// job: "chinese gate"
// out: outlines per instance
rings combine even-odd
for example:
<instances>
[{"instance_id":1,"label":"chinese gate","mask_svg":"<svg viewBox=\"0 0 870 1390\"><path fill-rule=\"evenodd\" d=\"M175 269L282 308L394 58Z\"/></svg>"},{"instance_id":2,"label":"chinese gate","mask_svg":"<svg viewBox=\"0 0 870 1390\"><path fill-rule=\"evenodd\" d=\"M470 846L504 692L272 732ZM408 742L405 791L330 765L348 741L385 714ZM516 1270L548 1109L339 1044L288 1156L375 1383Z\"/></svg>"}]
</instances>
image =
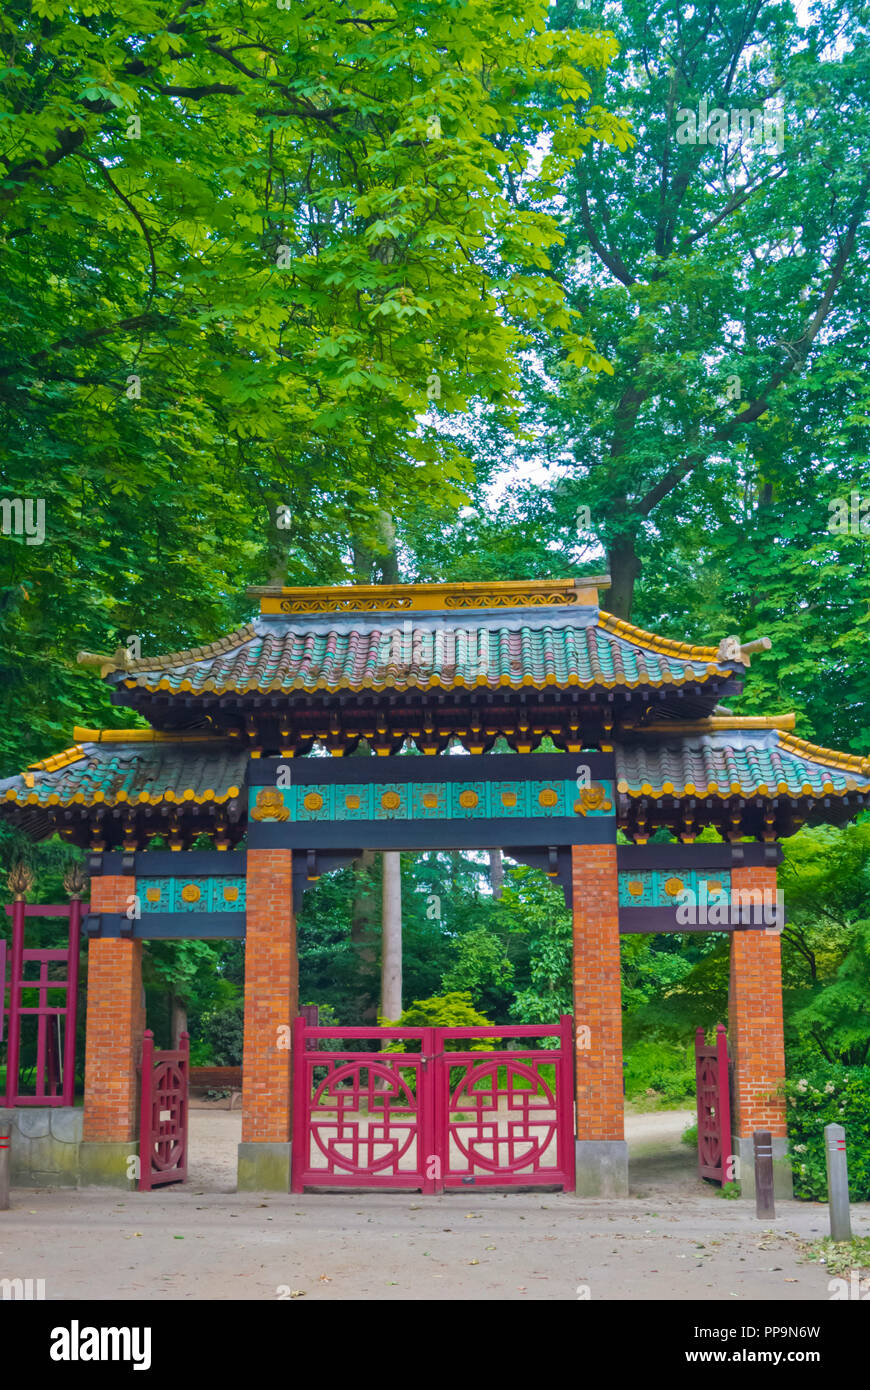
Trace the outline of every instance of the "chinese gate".
<instances>
[{"instance_id":1,"label":"chinese gate","mask_svg":"<svg viewBox=\"0 0 870 1390\"><path fill-rule=\"evenodd\" d=\"M574 1181L572 1018L564 1015L556 1025L418 1028L312 1027L301 1017L296 1020L294 1038L294 1129L292 1191L301 1193L307 1187L376 1187L434 1192L468 1185L572 1188ZM498 1047L498 1041L527 1041L526 1049ZM545 1039L555 1040L556 1046L535 1046ZM370 1043L380 1044L380 1051L363 1050Z\"/></svg>"}]
</instances>

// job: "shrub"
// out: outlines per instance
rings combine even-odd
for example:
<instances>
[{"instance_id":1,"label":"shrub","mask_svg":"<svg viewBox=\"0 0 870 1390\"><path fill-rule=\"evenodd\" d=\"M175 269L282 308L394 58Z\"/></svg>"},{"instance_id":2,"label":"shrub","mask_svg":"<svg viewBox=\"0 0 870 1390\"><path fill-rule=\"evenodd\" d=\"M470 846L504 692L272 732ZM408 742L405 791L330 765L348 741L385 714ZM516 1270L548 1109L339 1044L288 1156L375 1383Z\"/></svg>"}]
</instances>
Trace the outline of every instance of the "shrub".
<instances>
[{"instance_id":1,"label":"shrub","mask_svg":"<svg viewBox=\"0 0 870 1390\"><path fill-rule=\"evenodd\" d=\"M792 1159L795 1196L805 1200L825 1200L827 1196L824 1127L833 1121L845 1126L850 1196L852 1201L870 1201L870 1067L849 1067L837 1062L814 1062L792 1070L792 1078L786 1085L789 1147Z\"/></svg>"},{"instance_id":2,"label":"shrub","mask_svg":"<svg viewBox=\"0 0 870 1390\"><path fill-rule=\"evenodd\" d=\"M686 1145L692 1148L697 1147L698 1139L698 1129L697 1122L686 1127L681 1136L681 1142Z\"/></svg>"},{"instance_id":3,"label":"shrub","mask_svg":"<svg viewBox=\"0 0 870 1390\"><path fill-rule=\"evenodd\" d=\"M642 1040L631 1045L625 1054L625 1089L628 1100L652 1091L669 1101L678 1102L695 1096L695 1067L692 1047L654 1040Z\"/></svg>"},{"instance_id":4,"label":"shrub","mask_svg":"<svg viewBox=\"0 0 870 1390\"><path fill-rule=\"evenodd\" d=\"M237 1066L242 1064L243 1056L244 1011L242 1002L237 1002L228 1007L210 1013L201 1019L195 1031L200 1035L191 1040L191 1065Z\"/></svg>"},{"instance_id":5,"label":"shrub","mask_svg":"<svg viewBox=\"0 0 870 1390\"><path fill-rule=\"evenodd\" d=\"M455 991L415 1001L405 1009L398 1020L392 1021L379 1018L379 1026L438 1027L462 1027L493 1026L490 1020L475 1009L469 991ZM445 1041L444 1048L452 1051L491 1050L498 1039L455 1039ZM385 1050L390 1051L420 1051L420 1038L393 1040Z\"/></svg>"}]
</instances>

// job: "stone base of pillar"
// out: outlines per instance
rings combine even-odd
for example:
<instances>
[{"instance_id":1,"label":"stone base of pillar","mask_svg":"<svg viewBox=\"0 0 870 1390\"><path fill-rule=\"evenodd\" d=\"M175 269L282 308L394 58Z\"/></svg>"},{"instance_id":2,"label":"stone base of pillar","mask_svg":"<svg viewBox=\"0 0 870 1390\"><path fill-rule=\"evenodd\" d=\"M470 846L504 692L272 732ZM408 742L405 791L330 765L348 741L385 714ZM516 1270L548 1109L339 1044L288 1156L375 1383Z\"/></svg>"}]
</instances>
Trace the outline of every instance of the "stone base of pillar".
<instances>
[{"instance_id":1,"label":"stone base of pillar","mask_svg":"<svg viewBox=\"0 0 870 1390\"><path fill-rule=\"evenodd\" d=\"M79 1146L79 1187L102 1186L115 1187L130 1191L136 1190L138 1181L138 1166L131 1163L131 1157L138 1160L139 1150L138 1139L126 1141L83 1141Z\"/></svg>"},{"instance_id":2,"label":"stone base of pillar","mask_svg":"<svg viewBox=\"0 0 870 1390\"><path fill-rule=\"evenodd\" d=\"M625 1197L629 1194L628 1171L628 1146L626 1140L575 1140L576 1169L576 1192L578 1196L595 1197Z\"/></svg>"},{"instance_id":3,"label":"stone base of pillar","mask_svg":"<svg viewBox=\"0 0 870 1390\"><path fill-rule=\"evenodd\" d=\"M774 1198L789 1200L793 1198L793 1187L791 1161L788 1151L788 1139L783 1136L773 1136L772 1141L774 1180ZM754 1147L752 1135L739 1137L732 1136L732 1153L739 1159L741 1198L754 1201L756 1193L755 1186Z\"/></svg>"},{"instance_id":4,"label":"stone base of pillar","mask_svg":"<svg viewBox=\"0 0 870 1390\"><path fill-rule=\"evenodd\" d=\"M292 1142L242 1142L238 1146L237 1187L239 1191L263 1192L267 1191L290 1192Z\"/></svg>"}]
</instances>

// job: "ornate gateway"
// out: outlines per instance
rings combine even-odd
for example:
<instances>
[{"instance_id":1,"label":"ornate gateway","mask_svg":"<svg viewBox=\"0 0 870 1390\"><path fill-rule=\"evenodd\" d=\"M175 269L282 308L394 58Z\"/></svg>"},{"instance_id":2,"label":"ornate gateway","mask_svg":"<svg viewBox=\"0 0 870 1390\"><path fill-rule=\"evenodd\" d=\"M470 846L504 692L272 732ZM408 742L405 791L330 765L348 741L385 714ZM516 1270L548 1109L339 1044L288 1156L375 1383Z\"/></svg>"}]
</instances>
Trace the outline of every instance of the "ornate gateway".
<instances>
[{"instance_id":1,"label":"ornate gateway","mask_svg":"<svg viewBox=\"0 0 870 1390\"><path fill-rule=\"evenodd\" d=\"M143 941L170 937L245 939L245 1032L239 1186L283 1188L295 1183L438 1183L571 1181L588 1194L628 1191L623 1121L620 933L718 930L731 938L729 1033L734 1065L732 1135L719 1135L721 1152L740 1152L755 1129L771 1130L777 1159L786 1155L779 939L783 918L776 882L780 840L808 822L843 823L870 803L870 759L808 744L794 735L794 715L736 716L721 702L740 695L751 658L771 644L728 635L709 647L657 636L607 614L597 595L610 581L594 577L533 582L257 589L260 611L250 623L219 640L166 655L80 654L111 688L113 703L136 712L148 729L73 729L73 744L0 784L0 811L36 840L56 832L87 851L93 891L84 924L89 953L89 1035L84 1114L85 1141L121 1151L137 1127L137 1058L142 1048L141 969ZM538 1052L442 1055L433 1043L412 1054L292 1051L292 1026L299 1009L295 914L309 885L368 850L421 850L501 848L515 860L541 868L562 887L574 921L574 1079L570 1122L564 1058L542 1062ZM180 1169L169 1133L157 1136L164 1173ZM14 997L22 981L20 950L11 968ZM168 1110L175 1116L181 1091L173 1082ZM427 1178L427 1158L440 1162L440 1176Z\"/></svg>"}]
</instances>

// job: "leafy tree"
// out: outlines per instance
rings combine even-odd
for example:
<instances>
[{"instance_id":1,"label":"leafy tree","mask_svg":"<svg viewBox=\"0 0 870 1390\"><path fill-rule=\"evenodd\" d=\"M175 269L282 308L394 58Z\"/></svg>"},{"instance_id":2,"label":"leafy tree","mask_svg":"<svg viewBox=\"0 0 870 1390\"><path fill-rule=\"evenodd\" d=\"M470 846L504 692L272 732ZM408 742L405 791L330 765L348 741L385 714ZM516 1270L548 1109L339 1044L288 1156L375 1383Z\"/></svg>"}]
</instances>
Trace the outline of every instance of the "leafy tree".
<instances>
[{"instance_id":1,"label":"leafy tree","mask_svg":"<svg viewBox=\"0 0 870 1390\"><path fill-rule=\"evenodd\" d=\"M548 250L562 235L550 214L515 206L503 188L508 177L542 190L556 187L568 165L594 140L628 141L625 123L590 101L591 78L616 52L612 36L547 31L543 0L518 17L506 0L399 0L341 7L324 0L283 8L253 0L134 0L121 12L52 0L11 0L0 19L4 80L0 102L0 224L5 269L0 295L0 427L6 500L44 502L45 545L29 544L18 522L0 550L3 713L0 756L11 765L65 739L85 704L92 718L109 715L109 693L83 681L74 664L76 647L104 650L135 636L146 654L217 636L250 615L242 586L267 576L324 582L346 576L352 534L379 546L380 517L415 495L453 499L469 464L443 422L477 398L510 402L519 384L517 361L532 318L567 334L575 364L596 370L602 363L549 271ZM550 145L542 162L530 162L535 141Z\"/></svg>"}]
</instances>

